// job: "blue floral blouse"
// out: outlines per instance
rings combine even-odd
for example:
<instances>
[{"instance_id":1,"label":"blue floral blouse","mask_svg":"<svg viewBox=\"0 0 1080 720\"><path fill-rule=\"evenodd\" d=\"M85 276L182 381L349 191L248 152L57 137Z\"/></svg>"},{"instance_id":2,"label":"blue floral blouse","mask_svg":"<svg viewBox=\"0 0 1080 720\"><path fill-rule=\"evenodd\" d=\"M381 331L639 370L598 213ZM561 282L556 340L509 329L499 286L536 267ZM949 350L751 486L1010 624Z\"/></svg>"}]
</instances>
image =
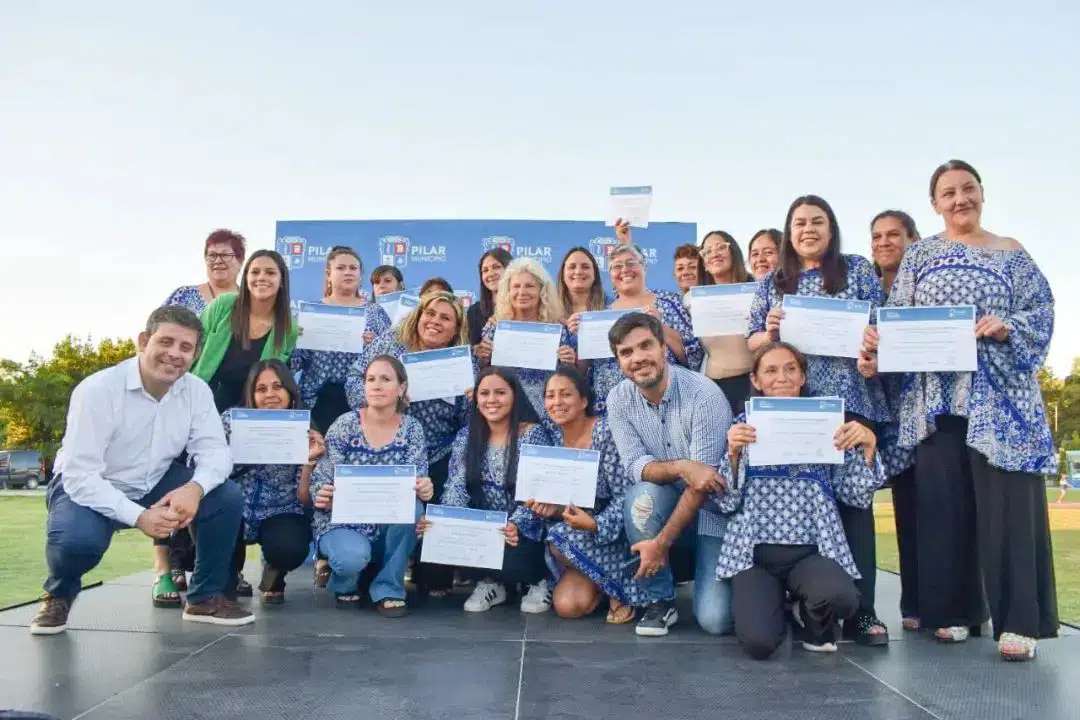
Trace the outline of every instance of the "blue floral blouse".
<instances>
[{"instance_id":1,"label":"blue floral blouse","mask_svg":"<svg viewBox=\"0 0 1080 720\"><path fill-rule=\"evenodd\" d=\"M395 436L387 445L374 449L368 442L362 430L358 412L350 412L339 417L329 428L325 437L326 453L318 462L312 474L310 491L313 499L321 487L334 482L335 465L415 465L418 477L428 475L428 463L423 429L419 421L405 414ZM367 524L330 524L331 512L315 509L312 524L315 543L330 529L341 528L353 529L369 538L375 538L380 526Z\"/></svg>"},{"instance_id":2,"label":"blue floral blouse","mask_svg":"<svg viewBox=\"0 0 1080 720\"><path fill-rule=\"evenodd\" d=\"M174 290L164 302L162 306L182 306L187 308L200 317L208 304L203 298L198 289L199 286L194 286L181 286Z\"/></svg>"},{"instance_id":3,"label":"blue floral blouse","mask_svg":"<svg viewBox=\"0 0 1080 720\"><path fill-rule=\"evenodd\" d=\"M818 396L837 396L845 399L845 411L856 414L875 422L885 422L891 418L881 381L877 378L867 380L860 375L854 358L808 355L807 394ZM861 256L843 255L847 270L847 286L833 296L825 293L820 271L816 269L804 271L800 274L796 295L865 300L870 301L872 318L876 309L884 303L884 292L870 262ZM774 270L761 280L755 297L752 302L747 336L765 330L768 311L782 305L782 295L773 282Z\"/></svg>"},{"instance_id":4,"label":"blue floral blouse","mask_svg":"<svg viewBox=\"0 0 1080 720\"><path fill-rule=\"evenodd\" d=\"M302 471L302 465L258 465L236 464L231 477L241 485L244 497L242 511L244 539L248 543L258 541L261 522L271 517L282 515L304 515L304 509L297 496L299 479ZM227 441L231 432L231 411L225 411L222 415L222 421Z\"/></svg>"},{"instance_id":5,"label":"blue floral blouse","mask_svg":"<svg viewBox=\"0 0 1080 720\"><path fill-rule=\"evenodd\" d=\"M547 418L543 400L545 384L554 371L541 370L530 368L511 368L516 374L539 419ZM576 350L576 336L570 334L564 325L561 329L560 346L569 346ZM496 322L493 318L484 327L482 333L482 340L494 341Z\"/></svg>"},{"instance_id":6,"label":"blue floral blouse","mask_svg":"<svg viewBox=\"0 0 1080 720\"><path fill-rule=\"evenodd\" d=\"M649 290L656 298L655 302L663 323L677 332L683 341L686 358L686 362L679 362L670 348L665 346L666 358L669 363L681 365L692 370L699 370L705 355L704 348L698 338L693 334L690 314L681 297L675 292L656 290ZM624 376L615 358L604 358L590 361L591 385L593 391L594 413L600 414L606 413L606 403L607 395L613 387L623 380Z\"/></svg>"},{"instance_id":7,"label":"blue floral blouse","mask_svg":"<svg viewBox=\"0 0 1080 720\"><path fill-rule=\"evenodd\" d=\"M410 403L406 411L408 415L417 419L423 426L427 443L428 461L433 464L448 456L455 436L468 421L470 404L465 396L459 396L451 403L441 398ZM358 355L348 370L345 383L346 397L350 408L357 409L365 405L364 380L369 363L378 355L390 355L400 360L408 351L398 339L396 330L388 330L379 336ZM474 377L478 366L473 357Z\"/></svg>"},{"instance_id":8,"label":"blue floral blouse","mask_svg":"<svg viewBox=\"0 0 1080 720\"><path fill-rule=\"evenodd\" d=\"M306 407L313 408L320 391L326 384L344 384L348 372L361 353L329 351L321 351L297 348L293 352L290 361L290 368L294 375L298 375L302 401ZM366 307L366 319L365 332L371 332L378 336L390 328L390 320L384 309L375 302L369 302Z\"/></svg>"},{"instance_id":9,"label":"blue floral blouse","mask_svg":"<svg viewBox=\"0 0 1080 720\"><path fill-rule=\"evenodd\" d=\"M1054 300L1048 282L1026 250L986 250L935 236L918 241L906 251L887 304L896 306L975 305L977 318L993 313L1010 329L1005 343L986 338L977 341L977 372L904 373L899 398L899 446L911 449L936 430L936 415L949 414L968 418L967 444L986 457L991 465L1009 471L1056 474L1058 463L1036 374L1046 356L1054 326Z\"/></svg>"},{"instance_id":10,"label":"blue floral blouse","mask_svg":"<svg viewBox=\"0 0 1080 720\"><path fill-rule=\"evenodd\" d=\"M466 460L469 428L463 426L453 441L448 479L441 500L442 505L474 508L508 513L508 520L516 525L523 536L536 541L541 539L545 525L545 521L515 499L513 488L507 486L506 469L507 459L507 447L489 446L481 470L481 498L470 498L466 480ZM528 444L550 446L554 444L549 430L542 424L533 424L518 437L519 444Z\"/></svg>"},{"instance_id":11,"label":"blue floral blouse","mask_svg":"<svg viewBox=\"0 0 1080 720\"><path fill-rule=\"evenodd\" d=\"M816 545L821 556L834 560L853 578L861 578L854 562L836 506L837 501L853 507L870 508L875 491L884 483L886 475L877 455L871 467L858 447L846 451L843 465L790 465L749 467L746 452L741 454L737 482L714 500L723 512L732 513L718 560L717 579L729 578L754 566L754 549L759 544ZM740 415L735 422L745 422L745 415Z\"/></svg>"}]
</instances>

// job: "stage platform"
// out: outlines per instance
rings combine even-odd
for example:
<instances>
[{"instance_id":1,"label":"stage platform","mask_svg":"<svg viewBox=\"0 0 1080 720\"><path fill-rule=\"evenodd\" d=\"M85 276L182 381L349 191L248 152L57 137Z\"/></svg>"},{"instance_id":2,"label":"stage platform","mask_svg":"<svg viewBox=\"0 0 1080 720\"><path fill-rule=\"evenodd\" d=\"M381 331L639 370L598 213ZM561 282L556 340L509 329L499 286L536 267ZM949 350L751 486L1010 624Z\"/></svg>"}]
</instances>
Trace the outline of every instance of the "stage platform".
<instances>
[{"instance_id":1,"label":"stage platform","mask_svg":"<svg viewBox=\"0 0 1080 720\"><path fill-rule=\"evenodd\" d=\"M131 576L85 591L73 608L67 634L35 638L27 631L34 605L0 612L0 706L93 720L309 719L537 719L696 720L700 718L904 720L935 718L982 720L1024 718L1075 720L1080 717L1080 634L1065 626L1061 638L1041 643L1035 663L1007 664L999 660L991 640L977 637L958 647L939 645L926 633L903 633L897 612L898 578L888 573L879 574L879 612L890 626L893 640L886 649L843 644L836 655L811 654L787 642L769 662L749 660L732 637L709 637L694 626L685 587L680 597L680 622L665 639L636 638L632 626L606 627L600 614L578 621L562 621L551 615L523 615L511 604L478 615L462 612L463 595L423 603L412 596L413 614L401 620L383 619L370 608L339 611L326 591L311 588L309 566L292 577L285 606L267 608L247 599L258 616L256 624L236 630L182 622L179 611L154 609L149 602L150 572ZM248 578L257 578L257 568L248 567Z\"/></svg>"}]
</instances>

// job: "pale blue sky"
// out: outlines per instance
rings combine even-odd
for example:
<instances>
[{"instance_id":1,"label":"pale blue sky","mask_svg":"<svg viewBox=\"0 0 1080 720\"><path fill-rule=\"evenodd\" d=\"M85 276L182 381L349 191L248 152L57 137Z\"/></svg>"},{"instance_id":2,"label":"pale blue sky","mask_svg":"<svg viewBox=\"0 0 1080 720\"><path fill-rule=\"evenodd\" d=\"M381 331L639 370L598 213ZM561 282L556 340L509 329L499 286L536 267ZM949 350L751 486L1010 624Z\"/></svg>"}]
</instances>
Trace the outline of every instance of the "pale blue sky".
<instances>
[{"instance_id":1,"label":"pale blue sky","mask_svg":"<svg viewBox=\"0 0 1080 720\"><path fill-rule=\"evenodd\" d=\"M231 227L245 234L253 247L271 246L277 219L452 218L599 219L608 185L653 184L653 217L730 230L742 244L760 226L780 225L791 198L810 191L826 197L835 206L848 252L869 253L867 222L880 209L896 207L913 212L924 235L941 228L926 199L932 167L951 156L967 159L981 171L987 188L986 227L1021 239L1046 273L1057 296L1058 324L1050 359L1060 373L1080 351L1080 248L1073 223L1080 162L1080 54L1074 38L1080 15L1073 3L858 3L585 3L228 3L194 3L189 7L113 2L6 6L0 13L0 301L4 308L0 355L22 360L31 349L46 351L64 332L130 336L173 287L202 280L201 241L212 227Z\"/></svg>"}]
</instances>

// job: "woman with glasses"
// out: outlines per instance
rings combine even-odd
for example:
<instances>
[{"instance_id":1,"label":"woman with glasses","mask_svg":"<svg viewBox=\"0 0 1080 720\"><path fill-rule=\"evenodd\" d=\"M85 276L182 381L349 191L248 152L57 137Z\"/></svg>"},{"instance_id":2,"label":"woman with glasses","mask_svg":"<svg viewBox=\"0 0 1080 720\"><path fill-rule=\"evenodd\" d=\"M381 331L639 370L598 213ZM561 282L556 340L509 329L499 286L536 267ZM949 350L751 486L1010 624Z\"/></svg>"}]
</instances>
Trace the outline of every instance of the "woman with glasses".
<instances>
[{"instance_id":1,"label":"woman with glasses","mask_svg":"<svg viewBox=\"0 0 1080 720\"><path fill-rule=\"evenodd\" d=\"M214 299L224 294L237 292L237 278L245 256L245 237L230 230L219 229L212 232L206 239L204 245L204 259L206 267L207 279L205 283L177 287L162 305L179 305L188 308L198 316Z\"/></svg>"},{"instance_id":2,"label":"woman with glasses","mask_svg":"<svg viewBox=\"0 0 1080 720\"><path fill-rule=\"evenodd\" d=\"M752 357L746 339L743 335L724 335L700 338L705 350L705 359L701 367L702 373L713 380L725 395L735 415L742 411L751 390L749 373L752 362ZM711 284L747 283L754 281L747 271L741 250L733 237L722 229L707 233L702 240L701 249L705 269Z\"/></svg>"}]
</instances>

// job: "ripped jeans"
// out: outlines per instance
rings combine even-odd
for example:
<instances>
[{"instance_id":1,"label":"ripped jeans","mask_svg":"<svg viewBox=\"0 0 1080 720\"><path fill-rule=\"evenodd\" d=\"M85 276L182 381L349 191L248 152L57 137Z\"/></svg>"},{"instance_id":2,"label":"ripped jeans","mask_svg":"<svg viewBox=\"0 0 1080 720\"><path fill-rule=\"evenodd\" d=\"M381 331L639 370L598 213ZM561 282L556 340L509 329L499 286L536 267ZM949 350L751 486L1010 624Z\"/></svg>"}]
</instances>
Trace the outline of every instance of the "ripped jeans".
<instances>
[{"instance_id":1,"label":"ripped jeans","mask_svg":"<svg viewBox=\"0 0 1080 720\"><path fill-rule=\"evenodd\" d=\"M699 625L709 634L726 634L734 631L730 579L716 579L717 562L723 538L697 534L697 519L680 533L671 551L693 552L695 556L693 611ZM659 485L648 482L639 482L627 492L624 501L624 524L630 545L645 539L654 538L666 524L677 504L682 492L680 484ZM638 580L639 584L650 603L673 600L675 593L675 582L669 562L655 576Z\"/></svg>"}]
</instances>

